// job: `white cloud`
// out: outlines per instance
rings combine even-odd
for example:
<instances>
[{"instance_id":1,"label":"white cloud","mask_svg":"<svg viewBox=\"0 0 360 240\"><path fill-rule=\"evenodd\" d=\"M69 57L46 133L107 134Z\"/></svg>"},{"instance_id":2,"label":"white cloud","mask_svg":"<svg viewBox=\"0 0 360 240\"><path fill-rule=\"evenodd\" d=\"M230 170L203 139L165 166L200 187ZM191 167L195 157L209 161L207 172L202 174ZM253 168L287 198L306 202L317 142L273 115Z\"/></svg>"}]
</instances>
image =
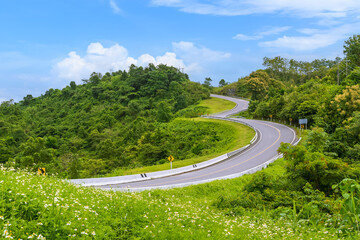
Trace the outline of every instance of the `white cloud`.
<instances>
[{"instance_id":1,"label":"white cloud","mask_svg":"<svg viewBox=\"0 0 360 240\"><path fill-rule=\"evenodd\" d=\"M259 35L261 36L276 35L288 30L292 27L288 26L284 26L282 27L274 27L260 33Z\"/></svg>"},{"instance_id":2,"label":"white cloud","mask_svg":"<svg viewBox=\"0 0 360 240\"><path fill-rule=\"evenodd\" d=\"M342 26L330 29L325 30L311 29L300 29L299 32L306 35L300 36L284 36L277 39L273 41L267 41L260 43L260 46L265 47L284 49L289 49L297 51L306 51L313 50L329 46L343 39L348 37L353 32L360 27L360 24L347 24Z\"/></svg>"},{"instance_id":3,"label":"white cloud","mask_svg":"<svg viewBox=\"0 0 360 240\"><path fill-rule=\"evenodd\" d=\"M114 13L118 14L122 13L122 11L118 6L114 0L110 0L109 2L110 6L112 9Z\"/></svg>"},{"instance_id":4,"label":"white cloud","mask_svg":"<svg viewBox=\"0 0 360 240\"><path fill-rule=\"evenodd\" d=\"M212 50L205 47L197 46L191 42L182 41L178 42L173 42L172 45L174 51L186 64L183 70L191 75L205 74L205 68L208 73L214 67L213 64L217 64L217 63L230 58L232 54L225 52Z\"/></svg>"},{"instance_id":5,"label":"white cloud","mask_svg":"<svg viewBox=\"0 0 360 240\"><path fill-rule=\"evenodd\" d=\"M267 13L282 13L291 15L295 14L301 17L317 17L336 18L343 17L354 12L360 13L360 1L356 0L315 0L274 0L270 1L266 0L226 0L222 1L210 0L203 1L199 0L152 0L152 3L157 6L161 6L174 7L178 8L182 11L190 13L202 14L221 15L233 16L240 15L245 15Z\"/></svg>"},{"instance_id":6,"label":"white cloud","mask_svg":"<svg viewBox=\"0 0 360 240\"><path fill-rule=\"evenodd\" d=\"M145 54L141 55L138 59L138 64L142 66L145 66L151 63L154 64L156 64L156 59L152 56L148 54Z\"/></svg>"},{"instance_id":7,"label":"white cloud","mask_svg":"<svg viewBox=\"0 0 360 240\"><path fill-rule=\"evenodd\" d=\"M289 30L292 27L288 26L283 26L285 27L274 27L260 33L252 36L242 34L238 34L232 38L236 40L241 40L245 41L250 40L258 40L264 38L265 36L272 35L276 35L282 32Z\"/></svg>"},{"instance_id":8,"label":"white cloud","mask_svg":"<svg viewBox=\"0 0 360 240\"><path fill-rule=\"evenodd\" d=\"M80 82L81 79L88 78L92 72L97 72L104 73L110 71L127 70L131 64L142 66L146 66L150 63L156 65L163 64L181 69L190 74L202 72L207 63L218 62L231 57L230 53L212 50L205 47L196 47L193 42L172 42L173 52L167 52L163 55L154 57L149 54L143 54L137 58L130 57L126 48L117 44L109 47L105 47L100 43L91 43L87 48L86 56L81 56L73 51L69 53L67 57L56 63L53 67L52 71L58 78L67 80Z\"/></svg>"},{"instance_id":9,"label":"white cloud","mask_svg":"<svg viewBox=\"0 0 360 240\"><path fill-rule=\"evenodd\" d=\"M331 45L340 40L336 37L332 36L330 37L326 34L315 34L315 35L304 37L290 37L284 36L274 41L269 41L261 43L260 46L264 47L281 48L286 48L300 51L313 50Z\"/></svg>"},{"instance_id":10,"label":"white cloud","mask_svg":"<svg viewBox=\"0 0 360 240\"><path fill-rule=\"evenodd\" d=\"M161 64L163 64L177 67L178 68L184 68L185 66L183 60L177 59L175 53L167 52L166 51L165 55L156 57L156 65Z\"/></svg>"},{"instance_id":11,"label":"white cloud","mask_svg":"<svg viewBox=\"0 0 360 240\"><path fill-rule=\"evenodd\" d=\"M238 34L232 38L236 40L241 40L245 41L250 40L258 40L262 38L263 38L263 36L257 35L252 36L241 34Z\"/></svg>"},{"instance_id":12,"label":"white cloud","mask_svg":"<svg viewBox=\"0 0 360 240\"><path fill-rule=\"evenodd\" d=\"M103 73L109 71L127 70L131 64L146 66L150 63L152 63L156 65L163 64L180 68L187 68L182 59L178 59L175 53L166 52L163 56L158 56L155 58L148 54L144 54L136 59L128 55L127 49L117 44L114 45L108 48L104 47L101 43L91 43L87 49L86 55L82 57L73 51L69 53L67 57L54 65L52 71L58 78L80 82L81 79L86 78L93 72L99 72Z\"/></svg>"},{"instance_id":13,"label":"white cloud","mask_svg":"<svg viewBox=\"0 0 360 240\"><path fill-rule=\"evenodd\" d=\"M231 57L231 54L226 52L216 51L209 49L205 47L198 47L193 44L195 43L189 42L181 41L179 42L173 42L172 45L174 49L174 51L178 53L181 57L188 61L192 60L201 61L219 61Z\"/></svg>"},{"instance_id":14,"label":"white cloud","mask_svg":"<svg viewBox=\"0 0 360 240\"><path fill-rule=\"evenodd\" d=\"M66 58L60 62L56 64L54 71L58 73L58 77L68 79L80 81L84 76L84 74L87 74L90 70L89 66L87 66L86 61L86 60L82 58L74 52L70 52L68 55L68 58Z\"/></svg>"}]
</instances>

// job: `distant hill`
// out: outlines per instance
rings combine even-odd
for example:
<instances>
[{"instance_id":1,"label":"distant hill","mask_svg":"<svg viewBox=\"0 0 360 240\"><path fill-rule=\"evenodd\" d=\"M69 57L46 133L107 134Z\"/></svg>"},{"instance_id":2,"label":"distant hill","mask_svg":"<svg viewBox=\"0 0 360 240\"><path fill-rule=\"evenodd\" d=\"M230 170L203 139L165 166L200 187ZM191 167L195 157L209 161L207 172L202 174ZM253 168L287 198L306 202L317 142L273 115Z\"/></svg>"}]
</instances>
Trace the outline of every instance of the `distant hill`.
<instances>
[{"instance_id":1,"label":"distant hill","mask_svg":"<svg viewBox=\"0 0 360 240\"><path fill-rule=\"evenodd\" d=\"M189 134L173 125L167 125L175 116L186 115L198 115L204 109L193 107L183 110L197 103L202 99L209 98L209 90L198 83L191 82L186 74L173 67L163 65L155 66L151 64L145 68L132 65L128 71L121 71L104 74L94 73L80 85L73 82L62 90L56 89L50 89L44 94L36 98L29 95L17 104L12 101L3 102L0 107L0 163L12 164L18 167L28 167L34 169L38 167L46 167L50 172L59 173L66 177L92 176L106 172L108 168L115 168L121 166L150 165L167 156L169 145L167 141L175 140L169 136L165 142L165 136L177 135L180 137ZM185 144L179 151L185 151L183 157L192 152L192 147ZM197 142L206 135L205 133L192 140Z\"/></svg>"}]
</instances>

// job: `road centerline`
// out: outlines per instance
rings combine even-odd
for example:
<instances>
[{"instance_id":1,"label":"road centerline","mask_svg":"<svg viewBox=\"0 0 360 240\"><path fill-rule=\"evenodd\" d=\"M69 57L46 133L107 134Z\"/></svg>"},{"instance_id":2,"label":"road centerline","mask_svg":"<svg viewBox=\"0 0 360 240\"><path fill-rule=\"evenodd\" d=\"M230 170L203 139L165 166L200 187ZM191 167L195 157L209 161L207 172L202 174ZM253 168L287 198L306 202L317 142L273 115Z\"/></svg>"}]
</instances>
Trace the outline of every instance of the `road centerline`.
<instances>
[{"instance_id":1,"label":"road centerline","mask_svg":"<svg viewBox=\"0 0 360 240\"><path fill-rule=\"evenodd\" d=\"M221 169L204 174L193 177L189 177L184 179L168 181L167 182L163 182L162 185L166 185L168 184L182 182L184 181L196 179L214 174L228 170L234 167L240 166L241 165L245 163L262 154L270 148L274 146L280 139L281 138L281 134L280 130L276 127L268 124L259 122L259 124L264 125L270 127L274 129L278 132L278 136L276 140L269 146L265 149L253 156L241 162L231 166ZM159 184L146 184L143 186L140 187L147 187L156 186ZM133 187L136 188L138 187Z\"/></svg>"}]
</instances>

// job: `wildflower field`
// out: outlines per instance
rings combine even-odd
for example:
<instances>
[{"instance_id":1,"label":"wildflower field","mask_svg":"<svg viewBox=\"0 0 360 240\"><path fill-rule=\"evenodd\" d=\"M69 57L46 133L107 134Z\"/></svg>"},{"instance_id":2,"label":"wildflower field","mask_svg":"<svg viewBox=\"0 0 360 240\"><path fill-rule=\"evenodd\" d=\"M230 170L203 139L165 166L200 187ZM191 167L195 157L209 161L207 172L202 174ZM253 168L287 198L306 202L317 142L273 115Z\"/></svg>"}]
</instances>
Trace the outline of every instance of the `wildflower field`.
<instances>
[{"instance_id":1,"label":"wildflower field","mask_svg":"<svg viewBox=\"0 0 360 240\"><path fill-rule=\"evenodd\" d=\"M266 211L248 212L241 214L232 214L228 211L215 206L219 198L235 196L249 180L251 176L176 189L150 191L135 193L130 193L107 191L95 188L80 187L49 176L37 176L32 173L2 167L0 173L0 226L2 239L342 239L341 235L336 234L336 229L326 224L318 223L314 228L308 224L299 222L289 217L272 218ZM278 166L272 166L264 171L274 172Z\"/></svg>"}]
</instances>

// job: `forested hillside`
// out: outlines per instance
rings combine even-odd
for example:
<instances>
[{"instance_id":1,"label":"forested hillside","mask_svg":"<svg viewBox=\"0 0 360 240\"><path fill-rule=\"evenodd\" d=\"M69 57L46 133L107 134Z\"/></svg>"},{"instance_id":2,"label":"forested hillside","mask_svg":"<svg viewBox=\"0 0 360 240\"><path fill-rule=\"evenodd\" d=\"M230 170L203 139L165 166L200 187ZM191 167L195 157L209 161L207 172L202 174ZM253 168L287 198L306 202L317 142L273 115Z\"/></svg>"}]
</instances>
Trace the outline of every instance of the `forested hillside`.
<instances>
[{"instance_id":1,"label":"forested hillside","mask_svg":"<svg viewBox=\"0 0 360 240\"><path fill-rule=\"evenodd\" d=\"M218 93L251 98L248 112L241 115L262 119L270 119L280 120L285 123L299 126L299 119L308 119L308 129L315 129L311 134L318 142L313 141L307 148L322 152L326 155L341 159L350 163L360 161L360 138L359 134L360 116L360 46L359 35L349 38L344 45L345 59L338 58L334 60L318 59L311 62L298 61L281 57L269 58L265 57L263 64L265 69L256 71L241 79L218 90ZM314 147L314 144L322 145Z\"/></svg>"},{"instance_id":2,"label":"forested hillside","mask_svg":"<svg viewBox=\"0 0 360 240\"><path fill-rule=\"evenodd\" d=\"M278 151L284 155L284 159L278 172L259 172L245 185L242 192L235 196L222 197L215 205L235 215L247 214L246 211L259 212L266 208L268 213L276 218L283 216L287 216L293 219L295 224L300 225L304 224L318 229L323 224L330 226L341 236L359 236L360 192L360 128L360 34L348 39L344 45L345 59L327 60L323 59L310 62L303 62L277 57L272 59L264 58L264 70L258 70L243 78L218 90L220 93L251 98L249 110L241 115L258 119L277 121L299 127L299 119L308 119L308 130L302 129L303 142L297 146L282 144Z\"/></svg>"},{"instance_id":3,"label":"forested hillside","mask_svg":"<svg viewBox=\"0 0 360 240\"><path fill-rule=\"evenodd\" d=\"M147 68L133 66L127 71L119 71L103 75L94 73L80 85L73 82L62 90L56 89L50 89L40 97L33 98L30 94L17 104L12 101L3 102L0 107L0 163L4 163L10 166L35 169L39 167L45 167L48 173L58 173L63 176L72 178L81 177L87 177L106 173L117 167L142 166L155 164L159 161L164 161L169 154L173 154L180 160L196 155L200 156L221 140L216 135L216 130L209 130L208 124L202 123L195 124L190 121L171 121L176 117L194 117L204 112L205 108L193 106L201 100L209 97L209 90L198 83L191 82L187 75L174 68L163 65L155 66L150 64Z\"/></svg>"}]
</instances>

